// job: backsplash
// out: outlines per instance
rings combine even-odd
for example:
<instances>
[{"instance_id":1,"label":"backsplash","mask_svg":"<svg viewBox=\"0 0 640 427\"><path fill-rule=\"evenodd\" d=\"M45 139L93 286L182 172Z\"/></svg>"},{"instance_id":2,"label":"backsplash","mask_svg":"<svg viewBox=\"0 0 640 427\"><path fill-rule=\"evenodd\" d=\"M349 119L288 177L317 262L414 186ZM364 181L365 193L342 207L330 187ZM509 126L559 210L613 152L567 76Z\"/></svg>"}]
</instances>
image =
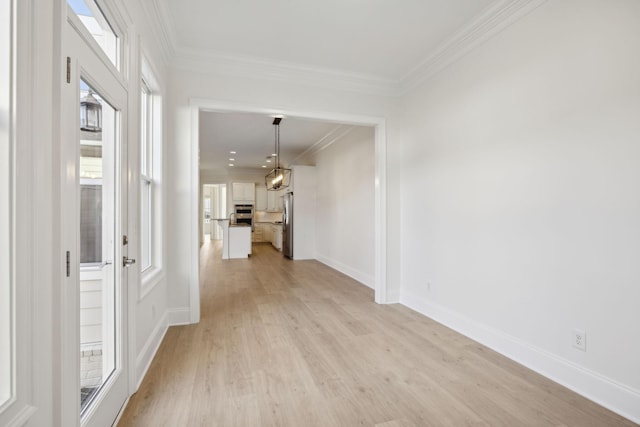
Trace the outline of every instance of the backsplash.
<instances>
[{"instance_id":1,"label":"backsplash","mask_svg":"<svg viewBox=\"0 0 640 427\"><path fill-rule=\"evenodd\" d=\"M257 222L275 222L282 221L282 213L280 212L272 212L260 211L256 211L254 214L254 221Z\"/></svg>"}]
</instances>

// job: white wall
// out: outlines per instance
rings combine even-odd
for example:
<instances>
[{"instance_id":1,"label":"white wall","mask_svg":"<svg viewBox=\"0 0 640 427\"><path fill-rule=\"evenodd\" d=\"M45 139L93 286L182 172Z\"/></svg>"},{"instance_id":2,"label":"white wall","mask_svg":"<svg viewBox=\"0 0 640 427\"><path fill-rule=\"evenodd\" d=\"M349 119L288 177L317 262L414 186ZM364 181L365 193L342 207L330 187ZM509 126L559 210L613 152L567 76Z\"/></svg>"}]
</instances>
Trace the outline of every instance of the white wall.
<instances>
[{"instance_id":1,"label":"white wall","mask_svg":"<svg viewBox=\"0 0 640 427\"><path fill-rule=\"evenodd\" d=\"M343 138L305 160L308 163L315 164L317 181L316 220L316 255L318 260L354 278L370 287L374 287L374 186L375 182L374 165L374 128L357 127Z\"/></svg>"},{"instance_id":2,"label":"white wall","mask_svg":"<svg viewBox=\"0 0 640 427\"><path fill-rule=\"evenodd\" d=\"M402 301L489 344L627 416L640 420L640 341L631 338L640 336L640 263L640 55L640 1L563 0L547 2L404 98L405 125L402 164ZM571 348L574 327L587 332L587 352Z\"/></svg>"}]
</instances>

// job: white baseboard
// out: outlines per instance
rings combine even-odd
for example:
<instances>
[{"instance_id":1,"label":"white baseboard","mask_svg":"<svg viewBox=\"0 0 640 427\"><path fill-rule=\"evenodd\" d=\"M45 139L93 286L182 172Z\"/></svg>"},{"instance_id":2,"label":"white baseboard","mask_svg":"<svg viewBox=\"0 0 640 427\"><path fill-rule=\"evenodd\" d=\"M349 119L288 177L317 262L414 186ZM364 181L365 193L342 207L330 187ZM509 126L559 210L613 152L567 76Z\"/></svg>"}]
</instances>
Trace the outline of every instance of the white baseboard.
<instances>
[{"instance_id":1,"label":"white baseboard","mask_svg":"<svg viewBox=\"0 0 640 427\"><path fill-rule=\"evenodd\" d=\"M350 267L340 262L330 258L321 255L317 255L316 259L320 262L344 274L365 285L370 288L374 289L375 280L374 276L372 276Z\"/></svg>"},{"instance_id":2,"label":"white baseboard","mask_svg":"<svg viewBox=\"0 0 640 427\"><path fill-rule=\"evenodd\" d=\"M183 325L195 323L191 321L191 312L189 307L185 307L181 308L175 308L167 310L167 326L173 326Z\"/></svg>"},{"instance_id":3,"label":"white baseboard","mask_svg":"<svg viewBox=\"0 0 640 427\"><path fill-rule=\"evenodd\" d=\"M608 409L636 423L640 423L640 391L631 388L578 365L572 362L522 341L493 328L480 324L458 313L414 295L402 293L399 301L404 305L480 343L587 398Z\"/></svg>"},{"instance_id":4,"label":"white baseboard","mask_svg":"<svg viewBox=\"0 0 640 427\"><path fill-rule=\"evenodd\" d=\"M157 351L165 335L168 328L167 317L167 312L165 312L144 345L141 352L137 355L136 362L136 390L139 389L141 383L144 378Z\"/></svg>"},{"instance_id":5,"label":"white baseboard","mask_svg":"<svg viewBox=\"0 0 640 427\"><path fill-rule=\"evenodd\" d=\"M169 327L173 326L189 324L190 312L188 308L181 308L177 309L167 309L145 343L142 350L138 355L136 359L136 390L138 389L148 370L152 361L156 354Z\"/></svg>"},{"instance_id":6,"label":"white baseboard","mask_svg":"<svg viewBox=\"0 0 640 427\"><path fill-rule=\"evenodd\" d=\"M387 294L386 304L390 304L399 303L401 302L401 296L400 291L395 290L393 291L388 291Z\"/></svg>"}]
</instances>

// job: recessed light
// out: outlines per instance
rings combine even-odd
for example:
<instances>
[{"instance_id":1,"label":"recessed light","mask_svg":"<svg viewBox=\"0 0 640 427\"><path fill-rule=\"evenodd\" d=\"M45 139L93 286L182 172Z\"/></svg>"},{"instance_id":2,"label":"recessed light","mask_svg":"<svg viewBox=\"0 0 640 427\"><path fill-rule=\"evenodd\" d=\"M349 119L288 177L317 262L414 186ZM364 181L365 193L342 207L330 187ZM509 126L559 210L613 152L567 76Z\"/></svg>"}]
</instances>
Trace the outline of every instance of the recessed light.
<instances>
[{"instance_id":1,"label":"recessed light","mask_svg":"<svg viewBox=\"0 0 640 427\"><path fill-rule=\"evenodd\" d=\"M271 160L266 160L267 163L271 163Z\"/></svg>"},{"instance_id":2,"label":"recessed light","mask_svg":"<svg viewBox=\"0 0 640 427\"><path fill-rule=\"evenodd\" d=\"M268 167L265 165L260 166L263 168L264 168Z\"/></svg>"},{"instance_id":3,"label":"recessed light","mask_svg":"<svg viewBox=\"0 0 640 427\"><path fill-rule=\"evenodd\" d=\"M229 158L229 161L235 161L235 158Z\"/></svg>"},{"instance_id":4,"label":"recessed light","mask_svg":"<svg viewBox=\"0 0 640 427\"><path fill-rule=\"evenodd\" d=\"M276 155L278 154L274 153L272 154L271 155L271 156L276 157L278 156Z\"/></svg>"},{"instance_id":5,"label":"recessed light","mask_svg":"<svg viewBox=\"0 0 640 427\"><path fill-rule=\"evenodd\" d=\"M236 151L230 151L230 154L236 154Z\"/></svg>"},{"instance_id":6,"label":"recessed light","mask_svg":"<svg viewBox=\"0 0 640 427\"><path fill-rule=\"evenodd\" d=\"M229 163L228 166L232 167L235 165L233 163Z\"/></svg>"}]
</instances>

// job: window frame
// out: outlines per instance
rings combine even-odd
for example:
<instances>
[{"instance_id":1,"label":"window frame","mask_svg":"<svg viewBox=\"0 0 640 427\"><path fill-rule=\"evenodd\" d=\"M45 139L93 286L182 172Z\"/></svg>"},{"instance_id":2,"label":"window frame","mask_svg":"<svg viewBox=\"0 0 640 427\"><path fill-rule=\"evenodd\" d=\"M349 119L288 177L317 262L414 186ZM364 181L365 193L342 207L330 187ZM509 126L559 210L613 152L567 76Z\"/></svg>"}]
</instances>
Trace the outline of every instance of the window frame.
<instances>
[{"instance_id":1,"label":"window frame","mask_svg":"<svg viewBox=\"0 0 640 427\"><path fill-rule=\"evenodd\" d=\"M104 63L113 68L117 74L123 74L123 53L125 40L123 36L124 32L117 23L120 21L114 18L112 11L104 1L100 0L80 0L92 14L91 18L95 19L96 23L103 31L107 27L114 37L112 51L108 51L107 48L99 43L97 38L98 34L93 34L81 16L77 14L68 0L64 0L67 8L67 18L96 54L102 59Z\"/></svg>"},{"instance_id":2,"label":"window frame","mask_svg":"<svg viewBox=\"0 0 640 427\"><path fill-rule=\"evenodd\" d=\"M15 331L16 327L15 308L16 304L15 293L14 249L13 244L15 239L13 214L14 204L13 196L14 170L15 162L13 148L14 142L12 121L13 109L12 101L14 90L14 76L12 72L13 54L12 49L14 25L13 13L14 1L7 1L0 4L1 27L3 35L0 39L0 121L3 125L0 129L0 234L7 237L0 240L0 415L7 410L16 399L16 352Z\"/></svg>"},{"instance_id":3,"label":"window frame","mask_svg":"<svg viewBox=\"0 0 640 427\"><path fill-rule=\"evenodd\" d=\"M149 63L142 53L141 57L140 102L140 126L139 135L140 139L139 184L139 204L140 266L141 275L139 299L143 299L164 277L163 221L162 212L162 93ZM144 185L148 185L147 200L148 211L146 213L143 205L145 196ZM143 254L147 249L149 257L149 264L144 266ZM148 213L147 220L142 216ZM143 98L147 101L145 109ZM146 226L146 235L144 230Z\"/></svg>"}]
</instances>

